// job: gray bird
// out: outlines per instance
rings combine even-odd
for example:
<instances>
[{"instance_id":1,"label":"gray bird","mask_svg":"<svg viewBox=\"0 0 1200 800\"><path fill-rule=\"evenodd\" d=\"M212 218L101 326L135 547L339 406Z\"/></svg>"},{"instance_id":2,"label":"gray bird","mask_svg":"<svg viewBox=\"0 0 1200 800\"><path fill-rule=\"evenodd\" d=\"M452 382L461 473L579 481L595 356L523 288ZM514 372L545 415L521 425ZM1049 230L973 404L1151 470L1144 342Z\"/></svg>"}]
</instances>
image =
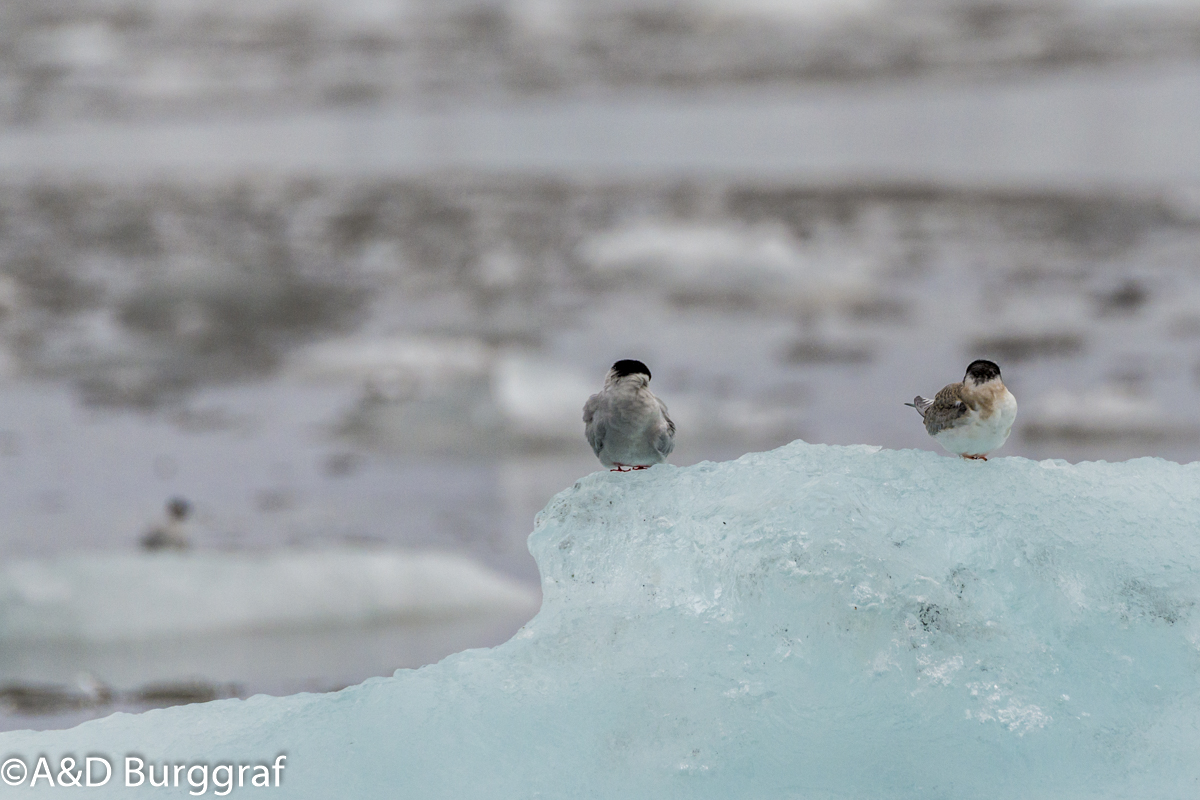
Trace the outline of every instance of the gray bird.
<instances>
[{"instance_id":1,"label":"gray bird","mask_svg":"<svg viewBox=\"0 0 1200 800\"><path fill-rule=\"evenodd\" d=\"M185 525L187 518L191 511L191 505L184 498L176 497L169 500L166 507L167 515L167 520L165 524L153 528L142 537L141 542L142 548L151 551L166 550L186 550L190 548L191 544Z\"/></svg>"},{"instance_id":2,"label":"gray bird","mask_svg":"<svg viewBox=\"0 0 1200 800\"><path fill-rule=\"evenodd\" d=\"M998 365L991 361L977 360L969 365L962 382L947 385L931 400L917 396L912 403L905 404L913 407L921 414L927 431L943 448L964 458L985 460L988 453L1004 444L1010 434L1017 411L1017 401L1003 384Z\"/></svg>"},{"instance_id":3,"label":"gray bird","mask_svg":"<svg viewBox=\"0 0 1200 800\"><path fill-rule=\"evenodd\" d=\"M603 465L619 472L643 469L666 460L674 446L675 425L669 416L666 405L648 389L651 373L644 363L636 360L620 360L615 363L607 374L603 390L589 398L583 409L586 438Z\"/></svg>"}]
</instances>

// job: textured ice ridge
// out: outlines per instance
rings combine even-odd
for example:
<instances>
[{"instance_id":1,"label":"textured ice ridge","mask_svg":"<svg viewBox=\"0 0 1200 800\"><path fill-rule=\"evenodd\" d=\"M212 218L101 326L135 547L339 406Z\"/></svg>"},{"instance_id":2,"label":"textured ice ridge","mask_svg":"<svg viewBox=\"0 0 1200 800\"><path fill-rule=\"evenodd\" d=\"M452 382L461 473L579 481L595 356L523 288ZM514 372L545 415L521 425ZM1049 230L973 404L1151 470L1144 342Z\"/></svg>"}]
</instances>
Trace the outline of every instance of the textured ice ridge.
<instances>
[{"instance_id":1,"label":"textured ice ridge","mask_svg":"<svg viewBox=\"0 0 1200 800\"><path fill-rule=\"evenodd\" d=\"M1155 459L1075 465L1010 458L971 463L926 452L796 444L772 452L686 468L662 465L634 474L595 473L558 495L539 516L529 543L543 573L544 601L540 614L509 642L332 694L228 701L99 720L66 732L0 734L0 756L135 752L153 761L227 763L289 755L281 797L430 798L935 798L1194 797L1200 776L1200 581L1200 464L1183 466ZM118 781L88 796L126 796Z\"/></svg>"}]
</instances>

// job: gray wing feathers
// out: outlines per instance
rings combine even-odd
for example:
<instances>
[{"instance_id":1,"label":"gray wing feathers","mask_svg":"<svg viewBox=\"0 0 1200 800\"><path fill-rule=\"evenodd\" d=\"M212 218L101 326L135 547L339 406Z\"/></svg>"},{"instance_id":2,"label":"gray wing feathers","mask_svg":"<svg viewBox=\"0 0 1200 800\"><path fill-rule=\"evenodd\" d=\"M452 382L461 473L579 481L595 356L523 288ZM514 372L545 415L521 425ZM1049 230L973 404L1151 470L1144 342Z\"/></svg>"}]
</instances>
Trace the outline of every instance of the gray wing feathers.
<instances>
[{"instance_id":1,"label":"gray wing feathers","mask_svg":"<svg viewBox=\"0 0 1200 800\"><path fill-rule=\"evenodd\" d=\"M661 431L654 444L655 449L665 458L673 451L676 428L674 423L669 416L666 405L659 400L662 416L666 424L666 428Z\"/></svg>"},{"instance_id":2,"label":"gray wing feathers","mask_svg":"<svg viewBox=\"0 0 1200 800\"><path fill-rule=\"evenodd\" d=\"M602 422L595 420L595 415L600 403L600 396L597 394L590 397L583 408L583 420L585 424L585 435L594 452L598 456L602 448L607 430L607 426Z\"/></svg>"},{"instance_id":3,"label":"gray wing feathers","mask_svg":"<svg viewBox=\"0 0 1200 800\"><path fill-rule=\"evenodd\" d=\"M600 403L600 394L592 394L584 405L582 413L583 413L582 421L586 424L591 423Z\"/></svg>"}]
</instances>

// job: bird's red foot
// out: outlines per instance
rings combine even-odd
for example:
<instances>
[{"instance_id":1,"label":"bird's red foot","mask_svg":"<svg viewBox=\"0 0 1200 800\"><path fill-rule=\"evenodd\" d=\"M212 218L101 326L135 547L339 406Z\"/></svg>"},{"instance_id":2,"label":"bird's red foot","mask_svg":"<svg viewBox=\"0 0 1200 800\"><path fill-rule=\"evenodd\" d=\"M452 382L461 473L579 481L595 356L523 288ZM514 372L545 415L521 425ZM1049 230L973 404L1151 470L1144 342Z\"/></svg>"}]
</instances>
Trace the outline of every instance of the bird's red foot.
<instances>
[{"instance_id":1,"label":"bird's red foot","mask_svg":"<svg viewBox=\"0 0 1200 800\"><path fill-rule=\"evenodd\" d=\"M648 469L650 465L639 465L637 466L633 466L632 465L631 470L637 471L635 470L641 470Z\"/></svg>"},{"instance_id":2,"label":"bird's red foot","mask_svg":"<svg viewBox=\"0 0 1200 800\"><path fill-rule=\"evenodd\" d=\"M632 470L633 468L626 465L621 464L617 464L614 468L609 471L616 472L627 472Z\"/></svg>"},{"instance_id":3,"label":"bird's red foot","mask_svg":"<svg viewBox=\"0 0 1200 800\"><path fill-rule=\"evenodd\" d=\"M976 455L962 454L963 459L980 460L987 461L986 455Z\"/></svg>"}]
</instances>

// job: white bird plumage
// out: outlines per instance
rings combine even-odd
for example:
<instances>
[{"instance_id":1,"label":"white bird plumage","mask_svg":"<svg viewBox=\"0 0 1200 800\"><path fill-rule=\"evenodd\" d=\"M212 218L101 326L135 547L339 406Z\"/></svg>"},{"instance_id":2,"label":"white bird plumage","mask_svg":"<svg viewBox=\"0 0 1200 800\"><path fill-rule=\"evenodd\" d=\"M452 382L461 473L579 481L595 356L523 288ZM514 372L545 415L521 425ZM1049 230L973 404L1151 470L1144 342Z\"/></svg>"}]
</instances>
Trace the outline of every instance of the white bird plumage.
<instances>
[{"instance_id":1,"label":"white bird plumage","mask_svg":"<svg viewBox=\"0 0 1200 800\"><path fill-rule=\"evenodd\" d=\"M1014 397L1003 384L999 368L993 361L977 360L969 366L962 382L946 385L932 400L917 396L912 403L905 404L915 408L922 415L927 432L945 449L966 458L986 460L987 454L1003 445L1010 435L1017 411L1017 404Z\"/></svg>"},{"instance_id":2,"label":"white bird plumage","mask_svg":"<svg viewBox=\"0 0 1200 800\"><path fill-rule=\"evenodd\" d=\"M622 360L615 363L606 376L604 388L589 398L582 409L586 438L603 465L617 471L640 470L664 461L674 448L675 426L668 413L666 405L649 390L650 371L641 361Z\"/></svg>"}]
</instances>

